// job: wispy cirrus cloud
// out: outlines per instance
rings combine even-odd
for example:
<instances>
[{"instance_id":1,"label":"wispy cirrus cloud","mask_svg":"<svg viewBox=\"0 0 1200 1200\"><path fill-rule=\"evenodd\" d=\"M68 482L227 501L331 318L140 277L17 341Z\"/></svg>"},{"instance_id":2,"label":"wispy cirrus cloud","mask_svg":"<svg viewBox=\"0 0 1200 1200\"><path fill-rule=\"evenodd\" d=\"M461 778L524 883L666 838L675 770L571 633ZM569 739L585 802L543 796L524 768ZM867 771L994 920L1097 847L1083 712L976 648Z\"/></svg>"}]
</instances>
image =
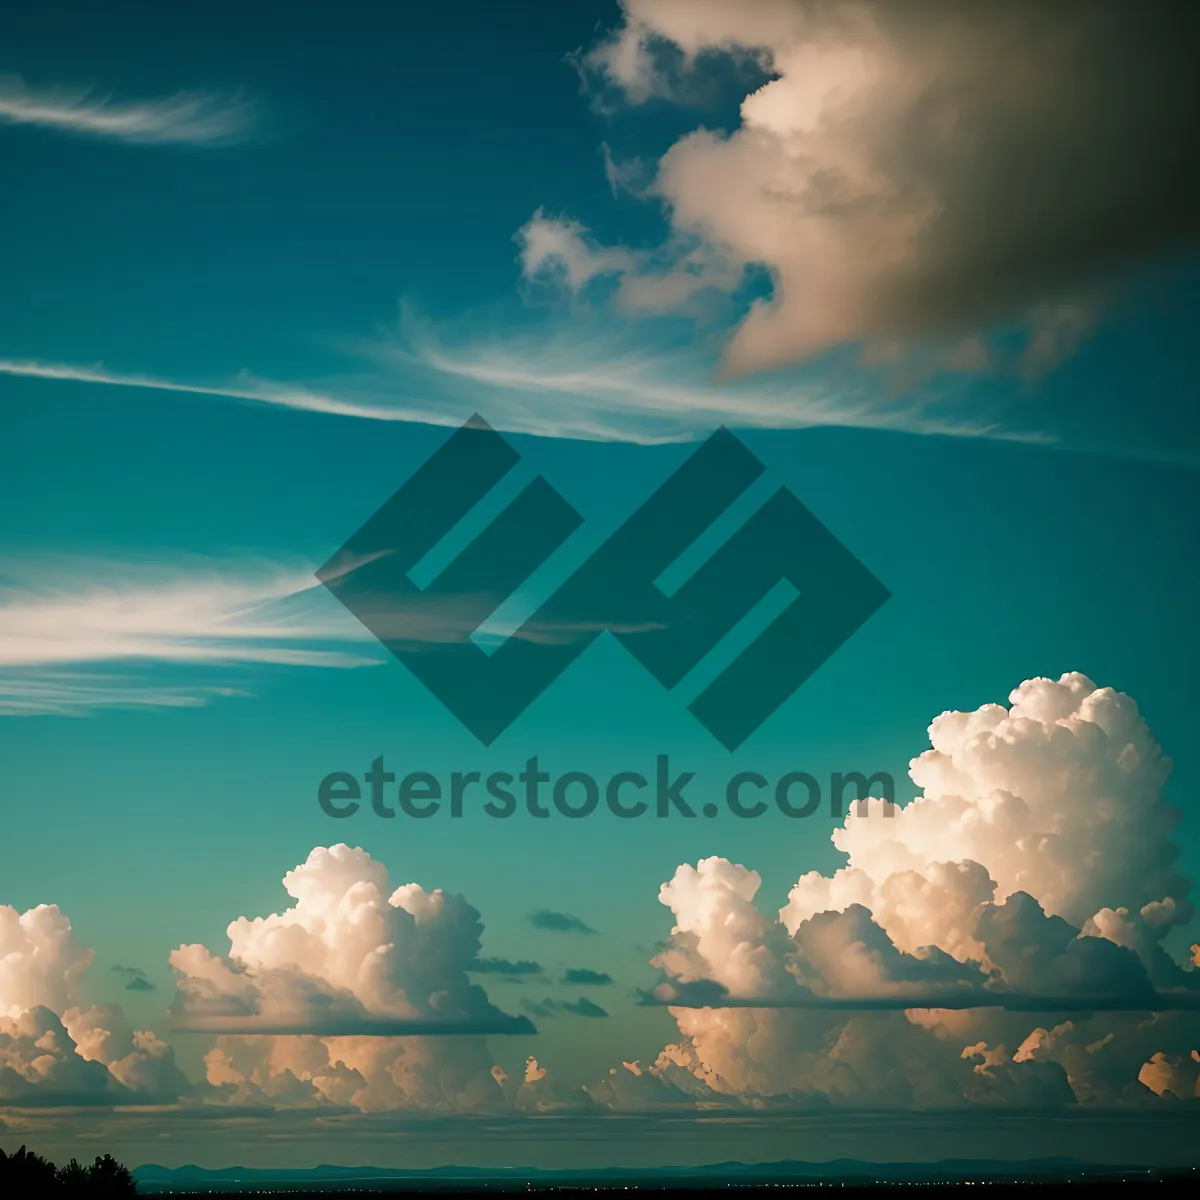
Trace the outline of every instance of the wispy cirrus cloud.
<instances>
[{"instance_id":1,"label":"wispy cirrus cloud","mask_svg":"<svg viewBox=\"0 0 1200 1200\"><path fill-rule=\"evenodd\" d=\"M0 715L85 714L107 708L200 707L222 697L247 696L243 675L212 674L226 668L354 668L388 661L379 640L417 650L473 637L482 644L498 644L510 636L548 644L571 636L580 628L527 622L517 627L491 617L480 623L478 599L472 595L406 602L390 594L361 598L376 614L369 630L332 597L308 565L256 560L217 561L201 558L165 563L121 562L83 555L0 563ZM326 579L354 571L372 560L347 556ZM170 679L148 681L138 672L155 666L175 669Z\"/></svg>"},{"instance_id":2,"label":"wispy cirrus cloud","mask_svg":"<svg viewBox=\"0 0 1200 1200\"><path fill-rule=\"evenodd\" d=\"M249 695L243 689L220 686L156 686L124 673L66 671L50 668L7 668L0 682L0 716L60 715L65 716L86 716L104 709L173 708L198 708L218 699Z\"/></svg>"},{"instance_id":3,"label":"wispy cirrus cloud","mask_svg":"<svg viewBox=\"0 0 1200 1200\"><path fill-rule=\"evenodd\" d=\"M246 694L243 688L193 676L148 680L130 665L210 668L255 665L291 667L350 668L374 664L381 659L347 649L339 643L367 641L369 636L316 584L308 568L256 561L218 562L203 560L170 564L118 563L103 559L76 557L33 562L0 562L0 715L81 714L113 707L196 707L221 697Z\"/></svg>"},{"instance_id":4,"label":"wispy cirrus cloud","mask_svg":"<svg viewBox=\"0 0 1200 1200\"><path fill-rule=\"evenodd\" d=\"M0 563L0 610L4 626L0 636L0 664L9 667L111 662L134 659L181 662L209 661L318 666L357 666L367 660L344 651L315 648L318 642L362 640L362 633L316 585L309 570L258 562L213 563L202 560L195 565L117 564L104 559L71 558L21 565Z\"/></svg>"},{"instance_id":5,"label":"wispy cirrus cloud","mask_svg":"<svg viewBox=\"0 0 1200 1200\"><path fill-rule=\"evenodd\" d=\"M1001 421L945 401L932 386L915 395L889 395L874 372L831 364L818 373L805 370L730 382L717 378L718 347L698 340L691 325L666 322L658 330L634 331L631 324L575 315L573 319L523 333L487 334L430 324L407 312L399 330L353 347L385 373L426 373L499 407L504 420L520 420L523 431L546 435L652 443L692 441L723 425L741 429L791 429L832 426L891 430L913 434L1041 442L1054 440L1041 433L1008 427Z\"/></svg>"},{"instance_id":6,"label":"wispy cirrus cloud","mask_svg":"<svg viewBox=\"0 0 1200 1200\"><path fill-rule=\"evenodd\" d=\"M248 401L304 411L374 420L385 420L450 425L459 423L448 416L429 409L380 404L359 403L301 385L265 380L242 371L224 383L193 383L141 374L112 371L101 364L83 365L0 358L0 375L205 396L238 401Z\"/></svg>"},{"instance_id":7,"label":"wispy cirrus cloud","mask_svg":"<svg viewBox=\"0 0 1200 1200\"><path fill-rule=\"evenodd\" d=\"M212 145L241 140L250 134L258 119L256 102L240 93L224 94L216 92L182 91L168 96L144 100L119 100L88 87L33 87L16 75L0 74L0 123L36 126L68 133L134 143Z\"/></svg>"},{"instance_id":8,"label":"wispy cirrus cloud","mask_svg":"<svg viewBox=\"0 0 1200 1200\"><path fill-rule=\"evenodd\" d=\"M218 382L198 382L113 370L101 364L83 365L32 359L0 358L0 375L203 396L357 419L457 426L479 410L501 432L583 440L657 444L698 440L722 425L740 429L792 429L825 426L858 427L914 434L1040 442L1054 441L1042 433L1011 428L978 412L968 413L926 387L919 396L883 395L877 379L855 371L756 378L723 383L714 377L715 354L686 337L657 341L628 326L584 319L504 335L430 324L407 312L400 327L342 345L352 369L315 382L280 382L243 371Z\"/></svg>"}]
</instances>

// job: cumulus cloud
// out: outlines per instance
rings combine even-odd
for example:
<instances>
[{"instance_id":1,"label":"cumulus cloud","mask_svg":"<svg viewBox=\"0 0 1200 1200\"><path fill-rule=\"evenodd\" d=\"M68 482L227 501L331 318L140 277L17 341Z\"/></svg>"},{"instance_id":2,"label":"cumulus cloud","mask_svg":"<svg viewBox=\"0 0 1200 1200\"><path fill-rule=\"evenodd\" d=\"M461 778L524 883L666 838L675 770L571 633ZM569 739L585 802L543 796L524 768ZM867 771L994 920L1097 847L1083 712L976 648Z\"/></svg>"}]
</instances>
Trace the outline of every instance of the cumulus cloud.
<instances>
[{"instance_id":1,"label":"cumulus cloud","mask_svg":"<svg viewBox=\"0 0 1200 1200\"><path fill-rule=\"evenodd\" d=\"M95 955L75 937L69 918L53 905L40 905L21 914L8 905L0 905L0 1016L12 1019L38 1006L61 1013L74 999L80 977L91 967Z\"/></svg>"},{"instance_id":2,"label":"cumulus cloud","mask_svg":"<svg viewBox=\"0 0 1200 1200\"><path fill-rule=\"evenodd\" d=\"M0 906L0 1103L34 1106L91 1104L174 1103L196 1091L176 1065L173 1050L149 1031L133 1028L118 1005L84 1006L78 1002L81 979L93 963L93 952L77 941L68 918L56 906L42 905L19 914L10 906Z\"/></svg>"},{"instance_id":3,"label":"cumulus cloud","mask_svg":"<svg viewBox=\"0 0 1200 1200\"><path fill-rule=\"evenodd\" d=\"M813 1103L881 1103L924 1106L971 1103L1143 1102L1154 1094L1194 1094L1193 1052L1200 1052L1200 979L1166 953L1161 941L1171 927L1191 920L1190 881L1177 871L1170 833L1178 819L1159 794L1171 768L1130 698L1075 674L1026 681L1002 704L940 715L930 727L931 748L912 761L910 773L923 792L887 819L854 810L832 837L849 862L830 877L812 871L798 880L776 922L755 906L758 874L719 857L681 866L659 895L676 917L671 936L653 961L664 977L653 996L670 1007L683 1037L650 1072L685 1071L710 1092L745 1099L785 1096Z\"/></svg>"},{"instance_id":4,"label":"cumulus cloud","mask_svg":"<svg viewBox=\"0 0 1200 1200\"><path fill-rule=\"evenodd\" d=\"M20 1106L105 1104L116 1102L123 1091L103 1063L86 1059L78 1053L60 1017L48 1008L37 1005L14 1016L0 1017L0 1103Z\"/></svg>"},{"instance_id":5,"label":"cumulus cloud","mask_svg":"<svg viewBox=\"0 0 1200 1200\"><path fill-rule=\"evenodd\" d=\"M749 7L709 0L622 0L623 23L581 60L585 76L636 105L652 97L671 99L716 56L735 59L748 82L739 125L731 134L700 128L680 139L661 157L651 189L667 207L674 239L689 238L706 247L715 271L693 256L670 271L652 270L660 294L674 275L688 294L703 286L726 287L730 266L763 265L772 273L773 295L752 305L729 341L724 368L733 375L799 361L839 343L974 332L998 321L1029 319L1031 327L1021 366L1047 365L1078 340L1097 290L1124 270L1200 235L1200 205L1190 164L1200 147L1190 52L1200 26L1193 9L1163 0L1139 5L1076 0L1050 6L1029 0L964 5L931 0L899 5L878 0L767 0ZM565 278L586 282L600 272L624 274L632 282L648 270L617 247L590 247L576 236ZM555 244L542 230L539 270ZM1056 321L1036 315L1047 306L1067 315Z\"/></svg>"},{"instance_id":6,"label":"cumulus cloud","mask_svg":"<svg viewBox=\"0 0 1200 1200\"><path fill-rule=\"evenodd\" d=\"M133 1027L116 1005L85 1005L78 986L92 959L58 908L0 909L0 1105L201 1103L329 1111L581 1113L859 1107L889 1108L1151 1106L1198 1098L1200 1066L1200 947L1182 964L1167 949L1166 936L1192 918L1191 882L1178 871L1171 834L1176 818L1160 794L1171 768L1130 697L1071 673L1025 681L1001 704L939 715L929 727L930 746L909 765L920 794L882 821L876 799L854 807L832 839L848 860L833 874L803 874L775 918L759 909L760 876L719 856L680 866L659 891L674 927L651 961L661 977L649 998L668 1007L680 1035L652 1061L627 1061L584 1087L560 1063L528 1059L523 1078L511 1078L491 1057L486 1034L532 1032L528 1019L500 1012L470 975L537 976L538 963L481 958L481 917L463 898L410 883L394 888L382 863L346 845L316 849L283 880L292 904L275 914L232 921L224 954L187 944L170 955L178 986L171 1014L179 1028L214 1032L201 1083L188 1083L163 1039ZM523 1002L538 1017L604 1018L606 1010L582 997ZM545 909L529 918L539 927L568 933L591 929L579 918ZM605 974L577 967L563 981L598 984Z\"/></svg>"},{"instance_id":7,"label":"cumulus cloud","mask_svg":"<svg viewBox=\"0 0 1200 1200\"><path fill-rule=\"evenodd\" d=\"M902 949L935 943L961 959L981 952L966 925L977 904L1025 890L1050 913L1080 926L1105 906L1149 913L1157 930L1190 921L1194 911L1188 895L1192 883L1177 868L1178 849L1170 839L1180 814L1162 801L1161 789L1172 769L1129 696L1096 685L1082 674L1067 674L1057 681L1034 678L1012 691L1009 707L990 703L973 712L945 712L929 726L930 748L912 762L909 773L923 792L888 821L850 820L832 838L849 859L832 878L809 872L795 885L782 916L790 932L816 912L863 902Z\"/></svg>"},{"instance_id":8,"label":"cumulus cloud","mask_svg":"<svg viewBox=\"0 0 1200 1200\"><path fill-rule=\"evenodd\" d=\"M352 1105L365 1111L404 1107L483 1110L502 1101L483 1034L535 1032L527 1019L510 1017L496 1009L467 973L478 960L482 927L478 914L463 898L410 883L391 890L386 869L362 850L342 845L316 849L283 879L294 905L275 915L234 921L228 928L229 954L217 956L201 945L183 945L169 956L178 977L173 1013L180 1028L225 1031L205 1058L208 1082L238 1102L260 1102Z\"/></svg>"},{"instance_id":9,"label":"cumulus cloud","mask_svg":"<svg viewBox=\"0 0 1200 1200\"><path fill-rule=\"evenodd\" d=\"M77 1007L66 1010L62 1017L63 1025L75 1046L75 1052L86 1061L101 1063L120 1084L136 1093L143 1102L154 1099L169 1103L194 1091L193 1087L176 1064L173 1049L150 1031L133 1029L119 1005L95 1005L85 1009Z\"/></svg>"},{"instance_id":10,"label":"cumulus cloud","mask_svg":"<svg viewBox=\"0 0 1200 1200\"><path fill-rule=\"evenodd\" d=\"M145 101L120 101L89 88L35 88L17 76L4 74L0 76L0 123L36 126L68 133L133 143L208 146L241 140L251 132L256 120L256 104L245 95L193 91Z\"/></svg>"},{"instance_id":11,"label":"cumulus cloud","mask_svg":"<svg viewBox=\"0 0 1200 1200\"><path fill-rule=\"evenodd\" d=\"M535 1114L549 1113L564 1114L589 1110L594 1108L591 1097L582 1085L573 1085L565 1083L531 1056L527 1060L523 1080L513 1098L514 1107L520 1112Z\"/></svg>"}]
</instances>

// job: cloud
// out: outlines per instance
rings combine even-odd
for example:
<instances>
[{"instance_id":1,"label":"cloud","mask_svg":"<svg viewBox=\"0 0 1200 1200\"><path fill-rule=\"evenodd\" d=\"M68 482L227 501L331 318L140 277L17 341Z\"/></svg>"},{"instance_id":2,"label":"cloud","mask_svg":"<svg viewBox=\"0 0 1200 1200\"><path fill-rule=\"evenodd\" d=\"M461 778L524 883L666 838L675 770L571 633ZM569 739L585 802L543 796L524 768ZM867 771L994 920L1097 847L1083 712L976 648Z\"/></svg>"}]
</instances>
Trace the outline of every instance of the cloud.
<instances>
[{"instance_id":1,"label":"cloud","mask_svg":"<svg viewBox=\"0 0 1200 1200\"><path fill-rule=\"evenodd\" d=\"M967 416L937 398L880 397L878 385L867 386L859 375L715 381L716 352L689 329L686 338L670 320L661 331L645 321L616 322L586 312L518 334L489 335L472 326L444 323L436 328L407 310L401 327L348 345L355 370L316 383L271 381L243 372L222 383L196 383L65 363L0 358L0 375L266 404L281 409L357 419L457 427L479 409L499 431L556 438L657 444L696 440L725 424L735 428L864 427L916 434L1041 442L1054 441L1040 431L1010 427L1000 417L977 413Z\"/></svg>"},{"instance_id":2,"label":"cloud","mask_svg":"<svg viewBox=\"0 0 1200 1200\"><path fill-rule=\"evenodd\" d=\"M197 1091L176 1064L173 1049L150 1031L134 1029L128 1022L122 1009L115 1005L96 1005L86 1009L77 1007L63 1013L63 1024L80 1058L103 1064L114 1079L144 1102L172 1103L183 1097L196 1095Z\"/></svg>"},{"instance_id":3,"label":"cloud","mask_svg":"<svg viewBox=\"0 0 1200 1200\"><path fill-rule=\"evenodd\" d=\"M225 399L249 401L298 410L364 419L450 425L459 423L454 417L431 410L407 408L401 406L362 404L342 399L299 385L263 380L244 372L235 377L234 382L223 384L194 384L158 377L110 371L101 364L86 366L0 358L0 373L14 377L54 380L207 396Z\"/></svg>"},{"instance_id":4,"label":"cloud","mask_svg":"<svg viewBox=\"0 0 1200 1200\"><path fill-rule=\"evenodd\" d=\"M587 1018L606 1018L609 1014L603 1008L583 996L576 1001L560 1001L550 998L537 1001L529 999L522 1000L522 1006L524 1010L534 1016L545 1018L553 1017L564 1013Z\"/></svg>"},{"instance_id":5,"label":"cloud","mask_svg":"<svg viewBox=\"0 0 1200 1200\"><path fill-rule=\"evenodd\" d=\"M68 918L55 905L40 905L21 914L8 905L0 905L0 1017L14 1018L38 1006L61 1013L73 1000L81 977L93 963L94 954L76 939Z\"/></svg>"},{"instance_id":6,"label":"cloud","mask_svg":"<svg viewBox=\"0 0 1200 1200\"><path fill-rule=\"evenodd\" d=\"M593 934L597 932L579 918L572 915L544 909L531 913L528 919L530 924L536 929L546 931L573 934Z\"/></svg>"},{"instance_id":7,"label":"cloud","mask_svg":"<svg viewBox=\"0 0 1200 1200\"><path fill-rule=\"evenodd\" d=\"M276 914L232 921L224 953L186 944L169 956L178 981L170 1016L180 1030L214 1035L199 1084L181 1074L170 1046L151 1031L135 1030L116 1005L84 1006L78 993L92 958L58 908L0 909L0 1107L183 1105L228 1113L289 1108L324 1113L812 1112L834 1108L1067 1110L1076 1106L1135 1110L1200 1097L1200 946L1184 964L1167 951L1167 936L1192 919L1191 882L1177 870L1176 813L1161 800L1170 766L1130 697L1070 673L1025 681L1001 704L939 715L909 773L922 792L885 820L855 807L832 837L848 861L832 874L803 874L776 917L759 910L760 876L745 866L717 856L680 866L658 892L673 925L650 962L659 976L642 1001L668 1007L679 1035L651 1061L628 1060L585 1088L558 1064L528 1060L522 1081L496 1066L486 1036L536 1032L527 1017L502 1013L470 974L537 977L538 963L481 958L481 916L463 898L410 883L393 888L386 869L360 848L319 846L283 880L291 902ZM581 995L577 1000L524 999L520 1007L535 1018L604 1019L607 1011ZM579 917L544 909L529 918L534 928L594 933ZM572 968L562 980L585 987L609 977L589 968Z\"/></svg>"},{"instance_id":8,"label":"cloud","mask_svg":"<svg viewBox=\"0 0 1200 1200\"><path fill-rule=\"evenodd\" d=\"M83 715L110 708L182 708L203 706L219 698L245 696L250 694L241 689L221 686L182 686L169 687L146 685L133 676L116 673L97 673L71 672L40 667L33 669L9 669L0 683L0 716L36 715Z\"/></svg>"},{"instance_id":9,"label":"cloud","mask_svg":"<svg viewBox=\"0 0 1200 1200\"><path fill-rule=\"evenodd\" d=\"M35 1006L12 1016L0 1016L0 1105L31 1107L46 1105L81 1106L116 1103L124 1091L102 1063L88 1060L79 1055L59 1016L47 1007Z\"/></svg>"},{"instance_id":10,"label":"cloud","mask_svg":"<svg viewBox=\"0 0 1200 1200\"><path fill-rule=\"evenodd\" d=\"M1200 235L1196 184L1188 169L1200 148L1200 123L1193 118L1190 48L1200 30L1197 14L1166 0L1131 7L1078 0L1050 6L1027 0L957 5L931 0L901 5L869 0L812 5L796 0L735 7L701 0L622 0L623 22L583 58L584 75L635 105L653 97L672 100L681 82L702 75L717 58L737 60L747 81L739 126L731 134L699 128L679 139L660 159L652 188L670 218L672 239L691 237L708 247L719 266L714 274L692 257L667 273L691 291L710 282L720 288L732 267L766 266L772 276L772 295L753 303L728 342L723 369L732 376L800 361L841 343L972 334L1013 318L1032 323L1024 366L1051 361L1081 335L1079 321L1049 349L1034 311L1046 305L1086 303L1114 277ZM625 272L631 282L647 270L640 260L628 266L620 246L583 247L574 242L569 277L587 282L599 269Z\"/></svg>"},{"instance_id":11,"label":"cloud","mask_svg":"<svg viewBox=\"0 0 1200 1200\"><path fill-rule=\"evenodd\" d=\"M543 970L542 965L530 960L511 961L506 959L481 957L472 961L466 968L468 972L480 974L491 974L514 978L523 976L541 974Z\"/></svg>"},{"instance_id":12,"label":"cloud","mask_svg":"<svg viewBox=\"0 0 1200 1200\"><path fill-rule=\"evenodd\" d=\"M566 970L560 981L564 985L599 986L609 985L613 982L612 977L608 973L585 968L571 968Z\"/></svg>"},{"instance_id":13,"label":"cloud","mask_svg":"<svg viewBox=\"0 0 1200 1200\"><path fill-rule=\"evenodd\" d=\"M319 1011L304 1014L293 1020L281 1019L268 1015L183 1015L173 1025L176 1032L203 1033L225 1035L351 1037L455 1037L489 1035L532 1035L538 1033L532 1023L523 1017L502 1014L465 1020L434 1018L379 1018L354 1012L326 1014Z\"/></svg>"},{"instance_id":14,"label":"cloud","mask_svg":"<svg viewBox=\"0 0 1200 1200\"><path fill-rule=\"evenodd\" d=\"M475 404L498 429L592 440L622 440L647 444L693 440L723 424L738 429L792 429L825 426L884 429L911 434L1040 442L1055 440L1041 431L1012 425L999 413L962 413L960 404L940 398L932 388L921 395L882 395L877 381L849 363L821 371L803 370L763 378L718 379L719 348L710 337L698 337L694 324L663 316L634 321L582 310L524 332L495 337L468 327L434 327L408 312L399 332L358 346L383 371L440 381L477 398Z\"/></svg>"},{"instance_id":15,"label":"cloud","mask_svg":"<svg viewBox=\"0 0 1200 1200\"><path fill-rule=\"evenodd\" d=\"M563 1002L562 1009L574 1015L590 1018L606 1018L608 1015L607 1011L597 1004L585 997L581 997L575 1002Z\"/></svg>"},{"instance_id":16,"label":"cloud","mask_svg":"<svg viewBox=\"0 0 1200 1200\"><path fill-rule=\"evenodd\" d=\"M93 963L93 952L78 941L68 918L56 906L42 905L22 913L0 904L0 1105L49 1106L173 1103L197 1092L175 1064L174 1051L149 1031L133 1029L118 1005L82 1006L79 1002L81 979ZM135 968L134 980L144 978Z\"/></svg>"},{"instance_id":17,"label":"cloud","mask_svg":"<svg viewBox=\"0 0 1200 1200\"><path fill-rule=\"evenodd\" d=\"M362 850L342 845L314 849L306 861L283 877L293 905L265 918L239 918L228 927L229 952L219 957L200 945L183 945L169 956L178 978L172 1014L179 1028L220 1032L215 1048L206 1055L207 1081L232 1103L335 1104L370 1111L400 1107L484 1110L502 1103L484 1033L536 1033L527 1019L502 1014L466 975L480 948L480 916L463 898L410 883L391 890L386 869Z\"/></svg>"},{"instance_id":18,"label":"cloud","mask_svg":"<svg viewBox=\"0 0 1200 1200\"><path fill-rule=\"evenodd\" d=\"M157 988L146 976L144 971L139 968L114 965L113 971L125 977L125 989L133 991L153 991Z\"/></svg>"},{"instance_id":19,"label":"cloud","mask_svg":"<svg viewBox=\"0 0 1200 1200\"><path fill-rule=\"evenodd\" d=\"M17 76L0 74L0 123L35 126L73 134L134 143L210 146L244 140L252 131L256 121L256 103L239 93L226 95L213 92L179 92L167 97L141 101L118 101L87 88L33 88Z\"/></svg>"},{"instance_id":20,"label":"cloud","mask_svg":"<svg viewBox=\"0 0 1200 1200\"><path fill-rule=\"evenodd\" d=\"M242 694L238 688L208 684L143 685L127 673L102 673L95 668L146 661L185 667L260 664L300 667L348 668L374 664L378 659L335 647L338 642L366 640L367 636L313 581L309 569L259 561L219 562L203 559L164 565L79 557L0 563L0 665L7 669L0 687L0 714L77 713L113 706L197 706L218 697Z\"/></svg>"},{"instance_id":21,"label":"cloud","mask_svg":"<svg viewBox=\"0 0 1200 1200\"><path fill-rule=\"evenodd\" d=\"M1030 679L1010 693L1010 707L990 703L972 712L945 712L930 725L931 747L912 761L910 772L923 793L885 819L853 811L832 837L849 862L829 877L810 871L794 887L776 922L757 910L758 874L719 857L681 866L659 895L676 917L670 937L653 960L663 978L647 999L670 1005L682 1038L651 1071L678 1081L682 1069L710 1092L745 1099L782 1096L801 1101L934 1107L976 1104L1138 1103L1188 1085L1192 1051L1200 1051L1200 977L1171 958L1161 943L1168 930L1192 917L1191 881L1178 872L1170 835L1179 816L1160 799L1170 767L1130 698L1072 672L1056 680Z\"/></svg>"},{"instance_id":22,"label":"cloud","mask_svg":"<svg viewBox=\"0 0 1200 1200\"><path fill-rule=\"evenodd\" d=\"M614 198L625 192L635 197L644 198L646 185L650 182L650 172L644 162L638 159L628 159L616 160L609 145L606 141L600 146L606 178Z\"/></svg>"},{"instance_id":23,"label":"cloud","mask_svg":"<svg viewBox=\"0 0 1200 1200\"><path fill-rule=\"evenodd\" d=\"M530 220L514 237L520 246L520 260L524 277L535 280L549 276L552 281L559 279L572 291L577 291L595 278L608 274L619 274L634 269L637 260L631 251L620 248L604 248L597 244L581 224L571 219L546 217L540 208Z\"/></svg>"},{"instance_id":24,"label":"cloud","mask_svg":"<svg viewBox=\"0 0 1200 1200\"><path fill-rule=\"evenodd\" d=\"M979 943L964 927L976 904L1026 891L1050 913L1080 926L1107 906L1138 914L1148 905L1161 927L1191 920L1190 881L1178 871L1171 835L1179 815L1162 801L1161 790L1172 769L1129 696L1096 685L1084 675L1070 672L1057 681L1033 678L1010 693L1010 707L990 703L971 713L945 712L929 726L930 747L911 763L910 774L923 794L888 821L850 821L833 835L834 845L848 855L847 865L828 878L811 871L798 881L781 916L790 930L816 912L858 901L867 905L903 949L936 943L961 958L979 951Z\"/></svg>"},{"instance_id":25,"label":"cloud","mask_svg":"<svg viewBox=\"0 0 1200 1200\"><path fill-rule=\"evenodd\" d=\"M530 1056L527 1060L523 1081L516 1092L513 1103L517 1111L532 1114L552 1113L562 1115L571 1113L594 1111L595 1107L588 1093L583 1087L565 1084L545 1067L541 1066L536 1058Z\"/></svg>"}]
</instances>

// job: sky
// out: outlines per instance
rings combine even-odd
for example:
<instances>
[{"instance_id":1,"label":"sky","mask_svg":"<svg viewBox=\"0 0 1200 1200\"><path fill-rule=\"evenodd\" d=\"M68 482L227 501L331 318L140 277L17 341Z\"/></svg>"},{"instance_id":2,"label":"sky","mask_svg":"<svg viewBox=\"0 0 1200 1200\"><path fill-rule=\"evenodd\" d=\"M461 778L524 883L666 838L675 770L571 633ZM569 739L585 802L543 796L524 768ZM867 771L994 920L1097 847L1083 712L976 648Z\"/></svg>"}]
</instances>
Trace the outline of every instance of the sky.
<instances>
[{"instance_id":1,"label":"sky","mask_svg":"<svg viewBox=\"0 0 1200 1200\"><path fill-rule=\"evenodd\" d=\"M0 15L0 512L0 1145L24 1141L65 1157L101 1143L134 1164L478 1163L609 1164L833 1155L824 1122L845 1119L837 1157L1033 1156L1069 1145L1083 1158L1181 1162L1200 1077L1192 886L1200 855L1195 746L1200 438L1195 402L1200 202L1186 165L1199 147L1186 51L1196 18L1170 4L977 5L627 0L619 3L289 6L48 4ZM539 475L578 516L578 528L483 621L482 642L495 647L724 426L763 464L718 535L728 539L779 487L788 490L888 594L767 718L730 751L687 708L721 667L708 658L670 690L626 646L657 637L612 618L563 673L486 746L314 576L474 413L517 452L518 464L472 514L477 534ZM693 816L533 815L489 816L482 791L425 819L372 811L367 772L519 774L533 757L550 776L684 775ZM811 816L736 815L725 785L741 772L774 784L803 771L824 789ZM890 776L899 811L833 812L835 772ZM450 608L414 606L405 642L430 656L456 634ZM334 773L362 779L359 810L333 818L318 799ZM756 612L713 651L733 662L771 617ZM832 614L864 604L857 585L822 577Z\"/></svg>"}]
</instances>

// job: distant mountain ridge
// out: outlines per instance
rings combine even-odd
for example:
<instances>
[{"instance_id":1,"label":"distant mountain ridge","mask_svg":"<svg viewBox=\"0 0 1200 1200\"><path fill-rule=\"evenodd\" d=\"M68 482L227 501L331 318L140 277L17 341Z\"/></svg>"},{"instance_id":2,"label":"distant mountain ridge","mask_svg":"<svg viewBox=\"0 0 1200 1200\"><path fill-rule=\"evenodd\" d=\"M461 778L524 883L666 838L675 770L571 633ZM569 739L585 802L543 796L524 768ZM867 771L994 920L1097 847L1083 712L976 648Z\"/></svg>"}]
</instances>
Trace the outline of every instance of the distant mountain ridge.
<instances>
[{"instance_id":1,"label":"distant mountain ridge","mask_svg":"<svg viewBox=\"0 0 1200 1200\"><path fill-rule=\"evenodd\" d=\"M723 1182L751 1184L785 1179L804 1180L835 1178L841 1182L953 1182L986 1179L995 1181L1142 1178L1176 1177L1182 1173L1149 1167L1093 1164L1070 1158L1046 1158L1027 1161L942 1160L934 1163L873 1163L843 1158L821 1163L784 1161L759 1164L728 1162L699 1166L646 1168L627 1167L551 1170L528 1167L511 1168L448 1166L424 1169L323 1166L304 1169L203 1168L189 1164L175 1169L147 1163L132 1172L140 1193L150 1195L184 1190L237 1191L265 1185L317 1190L385 1189L390 1185L427 1184L451 1188L456 1184L488 1183L494 1186L586 1182L702 1183L706 1186Z\"/></svg>"}]
</instances>

